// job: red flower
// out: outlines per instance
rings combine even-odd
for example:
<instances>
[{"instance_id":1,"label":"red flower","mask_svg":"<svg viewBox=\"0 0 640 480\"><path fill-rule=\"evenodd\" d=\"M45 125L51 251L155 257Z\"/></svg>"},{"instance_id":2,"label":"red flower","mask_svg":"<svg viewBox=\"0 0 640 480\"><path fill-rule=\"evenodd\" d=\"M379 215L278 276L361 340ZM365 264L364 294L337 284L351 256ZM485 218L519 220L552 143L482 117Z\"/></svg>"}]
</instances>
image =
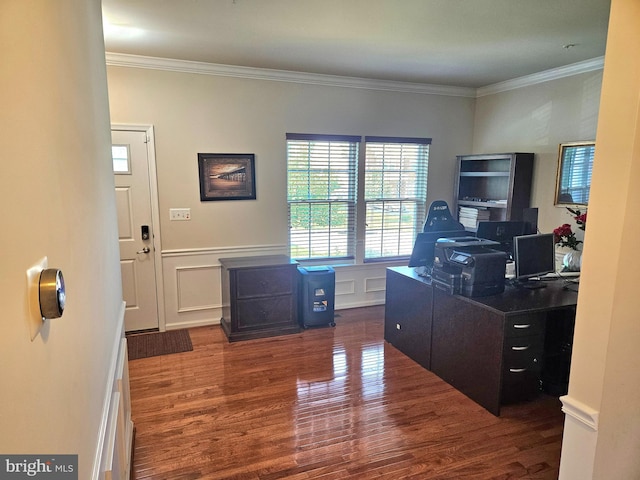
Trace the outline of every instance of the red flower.
<instances>
[{"instance_id":1,"label":"red flower","mask_svg":"<svg viewBox=\"0 0 640 480\"><path fill-rule=\"evenodd\" d=\"M578 226L581 230L585 230L586 228L587 216L587 212L585 212L574 217L575 220Z\"/></svg>"},{"instance_id":2,"label":"red flower","mask_svg":"<svg viewBox=\"0 0 640 480\"><path fill-rule=\"evenodd\" d=\"M554 236L554 240L557 245L564 247L568 247L574 250L577 250L578 245L583 242L579 240L578 241L569 224L564 224L553 230Z\"/></svg>"},{"instance_id":3,"label":"red flower","mask_svg":"<svg viewBox=\"0 0 640 480\"><path fill-rule=\"evenodd\" d=\"M574 209L567 207L565 208L572 214L575 221L578 226L578 228L584 231L586 230L587 214L586 210L583 214L579 209Z\"/></svg>"},{"instance_id":4,"label":"red flower","mask_svg":"<svg viewBox=\"0 0 640 480\"><path fill-rule=\"evenodd\" d=\"M569 224L564 224L553 230L556 236L566 236L571 235L572 232L571 227Z\"/></svg>"}]
</instances>

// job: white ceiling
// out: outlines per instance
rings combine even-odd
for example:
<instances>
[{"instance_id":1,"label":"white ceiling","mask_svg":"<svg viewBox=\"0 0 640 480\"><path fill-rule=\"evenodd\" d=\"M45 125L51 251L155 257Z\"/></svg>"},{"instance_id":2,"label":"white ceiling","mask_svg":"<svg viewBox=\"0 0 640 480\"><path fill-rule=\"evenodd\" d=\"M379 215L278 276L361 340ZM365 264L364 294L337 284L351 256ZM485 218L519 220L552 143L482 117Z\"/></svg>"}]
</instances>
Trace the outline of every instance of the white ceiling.
<instances>
[{"instance_id":1,"label":"white ceiling","mask_svg":"<svg viewBox=\"0 0 640 480\"><path fill-rule=\"evenodd\" d=\"M604 56L610 0L103 0L106 51L110 52L227 65L427 84L477 88Z\"/></svg>"}]
</instances>

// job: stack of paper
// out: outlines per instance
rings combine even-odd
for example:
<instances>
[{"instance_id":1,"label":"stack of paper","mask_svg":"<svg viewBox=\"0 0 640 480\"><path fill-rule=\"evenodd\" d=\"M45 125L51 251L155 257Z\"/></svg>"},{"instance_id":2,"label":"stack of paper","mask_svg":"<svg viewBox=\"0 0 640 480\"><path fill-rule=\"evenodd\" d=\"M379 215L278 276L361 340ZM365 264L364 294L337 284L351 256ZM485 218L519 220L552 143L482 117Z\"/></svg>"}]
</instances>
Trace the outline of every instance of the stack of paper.
<instances>
[{"instance_id":1,"label":"stack of paper","mask_svg":"<svg viewBox=\"0 0 640 480\"><path fill-rule=\"evenodd\" d=\"M465 228L465 229L474 231L477 230L478 222L483 221L488 221L490 216L489 210L485 208L480 208L459 206L459 220Z\"/></svg>"}]
</instances>

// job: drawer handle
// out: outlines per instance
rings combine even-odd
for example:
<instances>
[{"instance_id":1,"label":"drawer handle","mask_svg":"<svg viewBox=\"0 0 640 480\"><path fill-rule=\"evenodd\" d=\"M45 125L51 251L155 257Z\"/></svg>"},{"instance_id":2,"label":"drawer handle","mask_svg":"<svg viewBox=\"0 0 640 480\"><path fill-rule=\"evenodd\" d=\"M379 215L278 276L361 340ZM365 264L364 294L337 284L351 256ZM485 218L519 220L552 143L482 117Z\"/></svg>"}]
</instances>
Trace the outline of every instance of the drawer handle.
<instances>
[{"instance_id":1,"label":"drawer handle","mask_svg":"<svg viewBox=\"0 0 640 480\"><path fill-rule=\"evenodd\" d=\"M515 351L524 351L529 349L531 347L528 345L526 346L512 346L511 349Z\"/></svg>"},{"instance_id":2,"label":"drawer handle","mask_svg":"<svg viewBox=\"0 0 640 480\"><path fill-rule=\"evenodd\" d=\"M513 327L517 329L526 329L531 327L531 324L514 324Z\"/></svg>"},{"instance_id":3,"label":"drawer handle","mask_svg":"<svg viewBox=\"0 0 640 480\"><path fill-rule=\"evenodd\" d=\"M525 368L511 368L508 370L512 373L522 373L527 371L527 369Z\"/></svg>"}]
</instances>

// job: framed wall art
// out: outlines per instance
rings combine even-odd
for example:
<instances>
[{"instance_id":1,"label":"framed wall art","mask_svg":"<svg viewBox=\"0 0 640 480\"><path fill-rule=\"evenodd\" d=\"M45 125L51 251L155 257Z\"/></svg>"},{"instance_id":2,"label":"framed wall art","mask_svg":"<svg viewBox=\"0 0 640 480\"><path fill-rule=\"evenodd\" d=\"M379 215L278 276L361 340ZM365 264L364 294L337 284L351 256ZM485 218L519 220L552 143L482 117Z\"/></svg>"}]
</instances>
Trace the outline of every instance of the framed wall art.
<instances>
[{"instance_id":1,"label":"framed wall art","mask_svg":"<svg viewBox=\"0 0 640 480\"><path fill-rule=\"evenodd\" d=\"M201 201L234 200L256 199L255 172L255 154L232 154L198 153L198 160L200 187L200 195Z\"/></svg>"}]
</instances>

